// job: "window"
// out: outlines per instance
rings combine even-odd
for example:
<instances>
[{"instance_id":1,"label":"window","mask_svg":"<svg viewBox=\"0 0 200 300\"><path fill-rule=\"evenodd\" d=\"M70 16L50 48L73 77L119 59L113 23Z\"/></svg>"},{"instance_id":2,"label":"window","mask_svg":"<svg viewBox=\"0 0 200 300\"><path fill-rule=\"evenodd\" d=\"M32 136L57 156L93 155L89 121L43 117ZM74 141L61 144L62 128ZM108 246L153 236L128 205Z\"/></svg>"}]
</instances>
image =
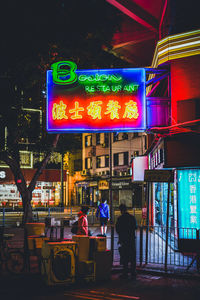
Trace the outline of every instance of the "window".
<instances>
[{"instance_id":1,"label":"window","mask_svg":"<svg viewBox=\"0 0 200 300\"><path fill-rule=\"evenodd\" d=\"M86 137L85 135L85 147L88 147L92 145L92 136L91 135L87 135Z\"/></svg>"},{"instance_id":2,"label":"window","mask_svg":"<svg viewBox=\"0 0 200 300\"><path fill-rule=\"evenodd\" d=\"M92 159L90 158L85 158L85 169L91 169L92 167Z\"/></svg>"},{"instance_id":3,"label":"window","mask_svg":"<svg viewBox=\"0 0 200 300\"><path fill-rule=\"evenodd\" d=\"M121 153L115 153L114 156L114 166L116 166L129 165L128 160L128 152L125 152Z\"/></svg>"},{"instance_id":4,"label":"window","mask_svg":"<svg viewBox=\"0 0 200 300\"><path fill-rule=\"evenodd\" d=\"M115 142L119 140L119 134L116 132L114 132L113 135L113 142Z\"/></svg>"},{"instance_id":5,"label":"window","mask_svg":"<svg viewBox=\"0 0 200 300\"><path fill-rule=\"evenodd\" d=\"M134 151L134 157L140 156L139 155L139 151Z\"/></svg>"},{"instance_id":6,"label":"window","mask_svg":"<svg viewBox=\"0 0 200 300\"><path fill-rule=\"evenodd\" d=\"M128 152L124 152L124 165L129 165L128 158Z\"/></svg>"},{"instance_id":7,"label":"window","mask_svg":"<svg viewBox=\"0 0 200 300\"><path fill-rule=\"evenodd\" d=\"M138 134L137 132L133 134L133 138L135 138L139 136L139 132Z\"/></svg>"},{"instance_id":8,"label":"window","mask_svg":"<svg viewBox=\"0 0 200 300\"><path fill-rule=\"evenodd\" d=\"M96 168L100 168L101 166L101 157L96 157Z\"/></svg>"},{"instance_id":9,"label":"window","mask_svg":"<svg viewBox=\"0 0 200 300\"><path fill-rule=\"evenodd\" d=\"M100 133L97 133L96 136L96 145L100 145Z\"/></svg>"},{"instance_id":10,"label":"window","mask_svg":"<svg viewBox=\"0 0 200 300\"><path fill-rule=\"evenodd\" d=\"M114 155L114 166L118 166L119 159L119 155L120 154L116 153Z\"/></svg>"},{"instance_id":11,"label":"window","mask_svg":"<svg viewBox=\"0 0 200 300\"><path fill-rule=\"evenodd\" d=\"M109 167L109 155L106 155L105 158L105 167Z\"/></svg>"},{"instance_id":12,"label":"window","mask_svg":"<svg viewBox=\"0 0 200 300\"><path fill-rule=\"evenodd\" d=\"M128 138L128 133L123 133L122 136L122 140L127 140Z\"/></svg>"},{"instance_id":13,"label":"window","mask_svg":"<svg viewBox=\"0 0 200 300\"><path fill-rule=\"evenodd\" d=\"M104 155L106 156L98 156L96 159L96 168L109 167L109 155Z\"/></svg>"},{"instance_id":14,"label":"window","mask_svg":"<svg viewBox=\"0 0 200 300\"><path fill-rule=\"evenodd\" d=\"M104 133L104 142L106 147L108 147L109 143L109 134L108 133Z\"/></svg>"}]
</instances>

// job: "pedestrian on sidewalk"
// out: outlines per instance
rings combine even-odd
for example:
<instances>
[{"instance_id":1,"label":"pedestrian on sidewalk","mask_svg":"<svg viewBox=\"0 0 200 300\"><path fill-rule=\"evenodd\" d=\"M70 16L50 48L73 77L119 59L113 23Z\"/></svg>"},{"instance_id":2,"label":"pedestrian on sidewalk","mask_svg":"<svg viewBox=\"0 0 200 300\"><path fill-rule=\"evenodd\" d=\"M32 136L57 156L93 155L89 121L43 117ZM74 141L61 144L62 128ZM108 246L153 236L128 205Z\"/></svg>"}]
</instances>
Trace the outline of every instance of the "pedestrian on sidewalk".
<instances>
[{"instance_id":1,"label":"pedestrian on sidewalk","mask_svg":"<svg viewBox=\"0 0 200 300\"><path fill-rule=\"evenodd\" d=\"M107 223L109 220L109 207L107 203L107 200L106 199L102 199L102 201L100 205L98 206L96 214L96 216L97 220L100 215L101 236L106 236L107 230Z\"/></svg>"},{"instance_id":2,"label":"pedestrian on sidewalk","mask_svg":"<svg viewBox=\"0 0 200 300\"><path fill-rule=\"evenodd\" d=\"M89 207L87 206L82 206L81 210L78 214L78 226L77 235L84 235L88 236L89 231L88 228L88 221L87 216L89 212Z\"/></svg>"},{"instance_id":3,"label":"pedestrian on sidewalk","mask_svg":"<svg viewBox=\"0 0 200 300\"><path fill-rule=\"evenodd\" d=\"M135 216L131 215L127 212L127 208L125 204L120 204L119 208L121 212L121 216L118 217L116 224L116 232L118 233L119 239L118 243L120 244L119 248L120 258L120 262L123 266L123 272L121 276L123 279L128 278L128 267L129 261L131 264L131 270L130 268L132 278L135 279L136 277L136 256L135 235L135 231L137 228L137 224Z\"/></svg>"},{"instance_id":4,"label":"pedestrian on sidewalk","mask_svg":"<svg viewBox=\"0 0 200 300\"><path fill-rule=\"evenodd\" d=\"M146 203L145 201L144 206L142 209L142 213L141 226L146 226L147 222L146 224L147 216L147 208Z\"/></svg>"}]
</instances>

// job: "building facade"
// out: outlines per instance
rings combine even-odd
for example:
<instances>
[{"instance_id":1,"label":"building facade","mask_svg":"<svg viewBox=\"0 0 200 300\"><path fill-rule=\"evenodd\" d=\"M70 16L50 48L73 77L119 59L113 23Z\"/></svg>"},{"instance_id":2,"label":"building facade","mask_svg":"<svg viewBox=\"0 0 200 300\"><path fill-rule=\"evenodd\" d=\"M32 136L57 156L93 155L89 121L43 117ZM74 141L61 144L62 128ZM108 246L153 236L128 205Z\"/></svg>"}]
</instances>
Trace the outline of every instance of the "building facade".
<instances>
[{"instance_id":1,"label":"building facade","mask_svg":"<svg viewBox=\"0 0 200 300\"><path fill-rule=\"evenodd\" d=\"M146 134L140 133L133 133L118 132L114 133L84 133L82 139L82 158L83 164L82 175L85 176L84 180L76 182L76 187L78 204L87 204L96 206L99 201L103 198L107 199L110 203L110 186L111 174L112 176L112 199L114 207L118 207L120 203L126 203L127 207L132 207L136 206L141 207L141 200L142 194L141 187L133 183L131 179L131 162L134 157L141 155L145 152L146 146ZM112 160L109 159L111 154ZM110 138L111 140L111 148L110 145ZM112 161L112 166L109 164Z\"/></svg>"},{"instance_id":2,"label":"building facade","mask_svg":"<svg viewBox=\"0 0 200 300\"><path fill-rule=\"evenodd\" d=\"M156 48L152 67L161 68L168 68L170 71L170 83L168 86L171 101L170 126L166 127L152 127L150 132L154 132L155 137L153 147L148 151L149 163L149 168L154 169L173 170L174 174L174 182L170 184L169 192L170 194L168 199L168 183L160 182L155 182L151 184L151 190L149 200L150 224L154 225L169 226L174 229L173 233L179 242L179 246L181 240L196 239L198 231L200 227L200 199L199 195L200 185L200 160L199 156L200 136L200 105L200 92L199 88L200 80L200 75L199 71L200 63L200 30L194 30L169 36L159 41ZM157 85L157 93L162 92ZM169 219L167 219L167 209L169 209Z\"/></svg>"}]
</instances>

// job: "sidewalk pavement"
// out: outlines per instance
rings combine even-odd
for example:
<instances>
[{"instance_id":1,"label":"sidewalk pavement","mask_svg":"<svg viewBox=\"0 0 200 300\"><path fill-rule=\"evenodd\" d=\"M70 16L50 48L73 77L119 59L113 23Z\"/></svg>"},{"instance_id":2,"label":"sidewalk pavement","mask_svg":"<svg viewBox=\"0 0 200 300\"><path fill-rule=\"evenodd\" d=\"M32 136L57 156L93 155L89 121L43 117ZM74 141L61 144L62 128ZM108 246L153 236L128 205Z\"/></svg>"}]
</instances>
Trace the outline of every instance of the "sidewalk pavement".
<instances>
[{"instance_id":1,"label":"sidewalk pavement","mask_svg":"<svg viewBox=\"0 0 200 300\"><path fill-rule=\"evenodd\" d=\"M104 281L96 283L77 283L67 286L58 286L49 287L44 284L43 280L39 274L30 274L14 276L8 275L0 276L0 299L4 300L21 300L25 299L34 300L74 300L72 299L113 300L117 299L120 300L130 299L143 300L200 300L200 284L199 279L191 279L179 278L172 276L170 277L138 273L136 281L129 279L124 280L120 279L119 274L116 273L111 275L111 280Z\"/></svg>"}]
</instances>

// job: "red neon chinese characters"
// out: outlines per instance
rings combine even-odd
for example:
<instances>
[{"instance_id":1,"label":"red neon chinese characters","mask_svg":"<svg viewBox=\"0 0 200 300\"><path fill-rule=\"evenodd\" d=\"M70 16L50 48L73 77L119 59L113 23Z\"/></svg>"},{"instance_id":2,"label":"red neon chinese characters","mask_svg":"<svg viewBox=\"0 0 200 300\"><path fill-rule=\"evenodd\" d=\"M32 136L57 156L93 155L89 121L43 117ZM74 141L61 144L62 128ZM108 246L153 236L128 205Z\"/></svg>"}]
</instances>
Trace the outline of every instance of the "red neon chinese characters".
<instances>
[{"instance_id":1,"label":"red neon chinese characters","mask_svg":"<svg viewBox=\"0 0 200 300\"><path fill-rule=\"evenodd\" d=\"M72 117L70 118L74 120L78 119L82 119L84 117L78 113L85 110L84 109L83 107L79 107L79 102L77 101L75 101L75 107L74 109L70 109L69 112L70 113L75 115L70 116Z\"/></svg>"},{"instance_id":2,"label":"red neon chinese characters","mask_svg":"<svg viewBox=\"0 0 200 300\"><path fill-rule=\"evenodd\" d=\"M60 103L58 104L54 103L53 105L52 114L53 120L57 120L56 119L60 120L64 119L68 119L68 118L65 113L65 108L66 110L67 105L62 102L64 101L60 101Z\"/></svg>"},{"instance_id":3,"label":"red neon chinese characters","mask_svg":"<svg viewBox=\"0 0 200 300\"><path fill-rule=\"evenodd\" d=\"M133 119L137 119L139 115L138 110L137 103L132 100L128 101L130 102L125 103L125 111L123 117L124 118Z\"/></svg>"},{"instance_id":4,"label":"red neon chinese characters","mask_svg":"<svg viewBox=\"0 0 200 300\"><path fill-rule=\"evenodd\" d=\"M119 119L119 109L122 107L120 106L118 101L110 100L107 105L107 112L106 110L105 114L110 114L110 119L112 120L116 118L117 119Z\"/></svg>"},{"instance_id":5,"label":"red neon chinese characters","mask_svg":"<svg viewBox=\"0 0 200 300\"><path fill-rule=\"evenodd\" d=\"M89 114L92 118L93 119L102 119L101 113L101 109L102 109L100 105L102 105L102 101L96 101L94 102L90 102L90 104L87 108L88 112L88 116Z\"/></svg>"}]
</instances>

